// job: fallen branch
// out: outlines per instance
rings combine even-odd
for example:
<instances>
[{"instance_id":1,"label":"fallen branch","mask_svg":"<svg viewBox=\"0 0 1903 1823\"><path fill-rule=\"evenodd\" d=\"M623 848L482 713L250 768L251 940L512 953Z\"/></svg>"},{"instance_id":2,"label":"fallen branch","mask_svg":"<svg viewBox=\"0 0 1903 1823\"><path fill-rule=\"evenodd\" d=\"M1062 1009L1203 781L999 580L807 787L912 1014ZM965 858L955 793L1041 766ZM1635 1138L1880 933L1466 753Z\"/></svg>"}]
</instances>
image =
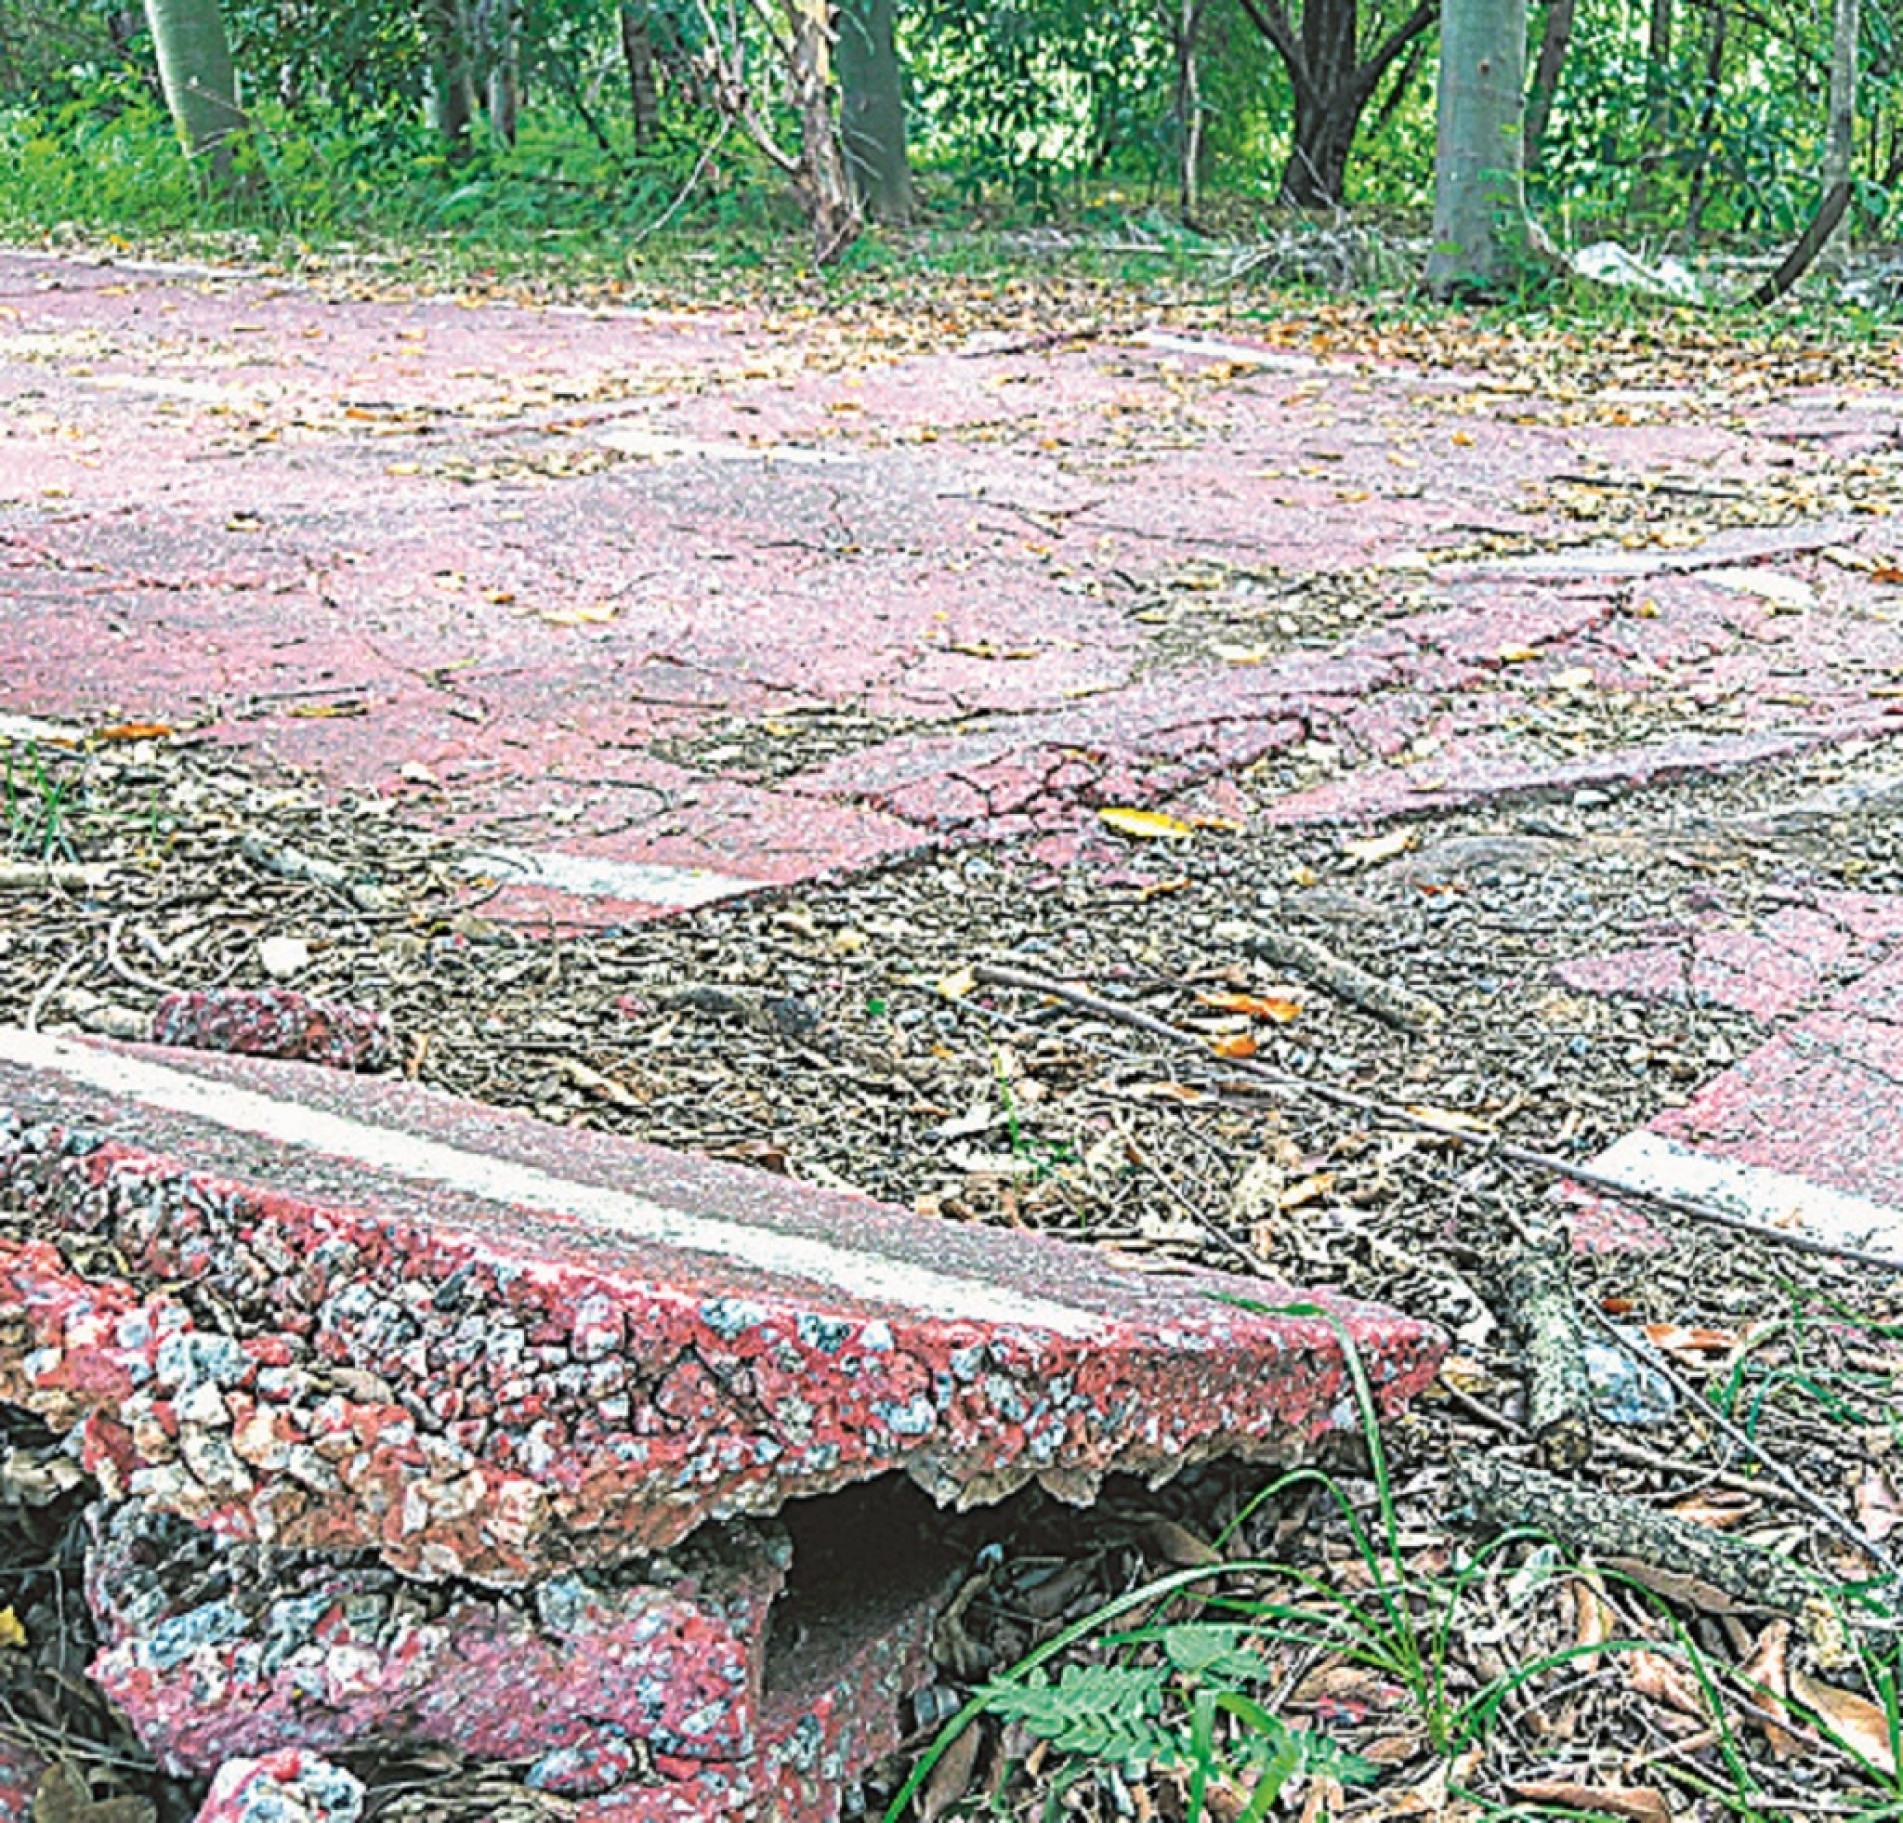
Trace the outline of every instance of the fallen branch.
<instances>
[{"instance_id":1,"label":"fallen branch","mask_svg":"<svg viewBox=\"0 0 1903 1823\"><path fill-rule=\"evenodd\" d=\"M103 864L0 860L0 890L36 890L50 888L72 891L93 890L105 885L111 870Z\"/></svg>"},{"instance_id":2,"label":"fallen branch","mask_svg":"<svg viewBox=\"0 0 1903 1823\"><path fill-rule=\"evenodd\" d=\"M1432 1001L1374 975L1339 956L1321 944L1297 934L1245 926L1232 932L1219 930L1218 935L1233 935L1251 955L1293 970L1345 1000L1404 1030L1425 1031L1445 1020L1445 1012Z\"/></svg>"},{"instance_id":3,"label":"fallen branch","mask_svg":"<svg viewBox=\"0 0 1903 1823\"><path fill-rule=\"evenodd\" d=\"M1570 1553L1589 1554L1604 1565L1624 1561L1675 1578L1691 1579L1727 1597L1742 1610L1778 1613L1806 1620L1814 1634L1828 1610L1828 1585L1779 1554L1619 1495L1584 1488L1497 1455L1481 1455L1456 1465L1454 1491L1462 1520L1487 1530L1531 1529L1562 1541Z\"/></svg>"},{"instance_id":4,"label":"fallen branch","mask_svg":"<svg viewBox=\"0 0 1903 1823\"><path fill-rule=\"evenodd\" d=\"M1526 1425L1532 1433L1542 1466L1556 1470L1574 1469L1587 1461L1592 1449L1592 1400L1584 1353L1584 1334L1570 1276L1571 1242L1560 1222L1542 1218L1506 1262L1503 1287L1511 1319L1524 1340L1527 1375Z\"/></svg>"}]
</instances>

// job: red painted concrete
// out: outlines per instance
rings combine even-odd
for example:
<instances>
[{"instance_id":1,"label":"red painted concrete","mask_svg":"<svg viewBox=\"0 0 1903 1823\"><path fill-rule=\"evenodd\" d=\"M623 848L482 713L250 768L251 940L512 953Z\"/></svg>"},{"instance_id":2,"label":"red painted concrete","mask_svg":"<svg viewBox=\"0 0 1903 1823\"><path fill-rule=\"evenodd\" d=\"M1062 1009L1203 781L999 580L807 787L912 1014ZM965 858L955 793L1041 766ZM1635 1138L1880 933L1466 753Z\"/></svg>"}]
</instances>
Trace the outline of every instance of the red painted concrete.
<instances>
[{"instance_id":1,"label":"red painted concrete","mask_svg":"<svg viewBox=\"0 0 1903 1823\"><path fill-rule=\"evenodd\" d=\"M1899 657L1877 582L1818 561L1810 529L1717 531L1697 553L1634 546L1615 526L1595 550L1433 564L1484 531L1578 542L1557 476L1714 469L1732 482L1800 487L1815 451L1783 434L1789 401L1662 394L1625 406L1546 401L1468 377L1308 356L1309 324L1265 325L1257 338L1135 335L1015 354L936 350L818 314L598 312L330 300L268 278L126 268L0 253L0 709L189 725L346 790L390 793L470 839L731 875L738 889L794 884L948 842L1073 833L1097 804L1164 800L1311 738L1333 742L1362 773L1275 806L1279 817L1326 820L1706 769L1895 725L1890 699L1870 695ZM1615 765L1573 759L1540 734L1559 677L1582 669L1641 711ZM1378 607L1321 634L1278 632L1273 572L1358 572L1392 562ZM769 746L808 713L859 717L863 741L774 781L743 774L735 730ZM494 909L533 922L618 922L666 909L662 898L508 888ZM1813 611L1785 616L1686 567L1721 554L1773 563L1819 590ZM1832 429L1879 436L1894 418L1894 365L1880 357ZM1209 597L1171 582L1214 563L1237 619L1190 639L1136 611L1195 618ZM1880 522L1845 520L1827 536L1885 557ZM1431 763L1385 765L1431 735Z\"/></svg>"},{"instance_id":2,"label":"red painted concrete","mask_svg":"<svg viewBox=\"0 0 1903 1823\"><path fill-rule=\"evenodd\" d=\"M0 1738L0 1823L34 1823L35 1801L40 1782L49 1765L44 1757L24 1746Z\"/></svg>"},{"instance_id":3,"label":"red painted concrete","mask_svg":"<svg viewBox=\"0 0 1903 1823\"><path fill-rule=\"evenodd\" d=\"M924 1270L1075 1310L1073 1333L902 1305L652 1241L631 1250L611 1229L560 1206L512 1207L164 1112L146 1098L93 1092L0 1067L0 1103L13 1111L0 1153L12 1209L37 1234L111 1237L132 1275L95 1281L62 1262L46 1238L0 1247L0 1282L29 1319L26 1339L0 1353L0 1396L82 1430L87 1464L114 1487L222 1532L300 1548L371 1550L413 1575L470 1575L498 1586L676 1541L704 1520L902 1469L942 1499L991 1499L1031 1478L1080 1494L1111 1468L1158 1474L1212 1452L1286 1456L1353 1416L1338 1338L1323 1320L1253 1313L1287 1295L1251 1281L1138 1275L1056 1242L940 1223L595 1135L570 1133L396 1083L193 1053L157 1053L215 1084L250 1089L791 1243L819 1243L901 1274ZM1359 1346L1385 1402L1399 1402L1431 1377L1442 1343L1428 1325L1324 1297ZM245 1312L238 1335L208 1333L211 1309Z\"/></svg>"},{"instance_id":4,"label":"red painted concrete","mask_svg":"<svg viewBox=\"0 0 1903 1823\"><path fill-rule=\"evenodd\" d=\"M195 1823L357 1823L363 1812L364 1785L351 1773L297 1747L277 1750L254 1759L235 1759L219 1769Z\"/></svg>"},{"instance_id":5,"label":"red painted concrete","mask_svg":"<svg viewBox=\"0 0 1903 1823\"><path fill-rule=\"evenodd\" d=\"M219 990L167 994L153 1008L150 1038L161 1045L299 1060L341 1069L373 1071L388 1067L395 1058L395 1040L388 1015L379 1010L316 1000L290 990Z\"/></svg>"}]
</instances>

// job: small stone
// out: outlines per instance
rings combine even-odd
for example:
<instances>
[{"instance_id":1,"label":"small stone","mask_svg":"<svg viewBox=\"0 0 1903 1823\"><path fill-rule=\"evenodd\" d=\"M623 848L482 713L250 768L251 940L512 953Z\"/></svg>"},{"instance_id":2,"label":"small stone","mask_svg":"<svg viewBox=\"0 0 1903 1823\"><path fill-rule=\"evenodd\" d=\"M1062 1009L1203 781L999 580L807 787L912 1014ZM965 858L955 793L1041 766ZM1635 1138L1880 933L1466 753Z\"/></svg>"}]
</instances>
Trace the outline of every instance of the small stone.
<instances>
[{"instance_id":1,"label":"small stone","mask_svg":"<svg viewBox=\"0 0 1903 1823\"><path fill-rule=\"evenodd\" d=\"M259 950L260 964L273 979L286 980L296 976L308 968L312 958L309 944L301 938L274 936L262 940Z\"/></svg>"}]
</instances>

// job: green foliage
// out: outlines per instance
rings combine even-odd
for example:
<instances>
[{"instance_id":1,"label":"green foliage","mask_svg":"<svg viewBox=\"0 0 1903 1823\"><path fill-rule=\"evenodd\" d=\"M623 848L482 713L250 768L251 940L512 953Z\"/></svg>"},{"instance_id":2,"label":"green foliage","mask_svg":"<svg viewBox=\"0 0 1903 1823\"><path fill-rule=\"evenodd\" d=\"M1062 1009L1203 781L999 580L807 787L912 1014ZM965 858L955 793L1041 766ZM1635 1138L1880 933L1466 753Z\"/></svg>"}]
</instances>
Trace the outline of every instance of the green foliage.
<instances>
[{"instance_id":1,"label":"green foliage","mask_svg":"<svg viewBox=\"0 0 1903 1823\"><path fill-rule=\"evenodd\" d=\"M0 742L0 829L9 848L37 860L72 854L67 803L69 782L53 777L36 743L29 741L18 752L12 742Z\"/></svg>"},{"instance_id":2,"label":"green foliage","mask_svg":"<svg viewBox=\"0 0 1903 1823\"><path fill-rule=\"evenodd\" d=\"M1021 1682L1002 1680L980 1694L988 1712L1021 1726L1075 1761L1113 1765L1132 1774L1154 1769L1186 1769L1198 1794L1219 1777L1244 1780L1252 1790L1247 1816L1260 1817L1294 1776L1319 1772L1344 1784L1368 1782L1374 1769L1321 1734L1291 1729L1250 1694L1276 1675L1262 1655L1246 1648L1247 1630L1239 1626L1180 1624L1126 1636L1115 1643L1147 1651L1120 1664L1066 1663L1055 1682L1041 1666Z\"/></svg>"}]
</instances>

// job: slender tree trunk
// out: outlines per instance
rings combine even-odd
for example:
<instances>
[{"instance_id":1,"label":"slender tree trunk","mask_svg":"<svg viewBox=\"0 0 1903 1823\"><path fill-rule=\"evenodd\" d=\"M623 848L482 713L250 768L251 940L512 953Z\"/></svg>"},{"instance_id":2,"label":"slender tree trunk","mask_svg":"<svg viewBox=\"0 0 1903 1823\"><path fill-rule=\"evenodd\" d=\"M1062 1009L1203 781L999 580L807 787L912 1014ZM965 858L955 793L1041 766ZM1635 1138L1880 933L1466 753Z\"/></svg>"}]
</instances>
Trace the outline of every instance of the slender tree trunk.
<instances>
[{"instance_id":1,"label":"slender tree trunk","mask_svg":"<svg viewBox=\"0 0 1903 1823\"><path fill-rule=\"evenodd\" d=\"M154 42L165 99L187 154L217 191L230 191L235 183L234 148L249 127L238 97L236 76L218 0L145 0L147 18Z\"/></svg>"},{"instance_id":2,"label":"slender tree trunk","mask_svg":"<svg viewBox=\"0 0 1903 1823\"><path fill-rule=\"evenodd\" d=\"M464 0L423 0L425 25L430 49L430 118L448 157L455 162L470 156L471 129L476 109L471 29Z\"/></svg>"},{"instance_id":3,"label":"slender tree trunk","mask_svg":"<svg viewBox=\"0 0 1903 1823\"><path fill-rule=\"evenodd\" d=\"M1428 283L1441 296L1468 290L1497 291L1511 285L1520 274L1530 240L1523 185L1526 0L1450 0L1443 17L1437 127L1434 245L1427 268Z\"/></svg>"},{"instance_id":4,"label":"slender tree trunk","mask_svg":"<svg viewBox=\"0 0 1903 1823\"><path fill-rule=\"evenodd\" d=\"M857 237L861 226L860 205L847 171L837 117L832 64L833 37L827 0L783 0L791 35L789 66L793 107L800 125L800 148L794 182L812 232L816 260L824 265L838 258Z\"/></svg>"},{"instance_id":5,"label":"slender tree trunk","mask_svg":"<svg viewBox=\"0 0 1903 1823\"><path fill-rule=\"evenodd\" d=\"M479 37L481 42L488 116L491 131L503 144L515 145L520 108L522 0L481 0Z\"/></svg>"},{"instance_id":6,"label":"slender tree trunk","mask_svg":"<svg viewBox=\"0 0 1903 1823\"><path fill-rule=\"evenodd\" d=\"M1205 0L1175 0L1167 12L1175 63L1174 108L1177 136L1179 211L1185 223L1193 225L1199 210L1205 146L1198 49Z\"/></svg>"},{"instance_id":7,"label":"slender tree trunk","mask_svg":"<svg viewBox=\"0 0 1903 1823\"><path fill-rule=\"evenodd\" d=\"M1833 0L1831 56L1827 122L1822 175L1822 208L1827 208L1839 190L1847 193L1853 173L1855 115L1858 83L1859 0ZM1841 230L1825 240L1821 257L1833 269L1840 270L1849 252L1849 230ZM1839 218L1848 217L1847 207L1839 206Z\"/></svg>"},{"instance_id":8,"label":"slender tree trunk","mask_svg":"<svg viewBox=\"0 0 1903 1823\"><path fill-rule=\"evenodd\" d=\"M1549 121L1573 27L1576 0L1549 0L1538 57L1527 103L1524 133L1524 163L1529 170L1536 165Z\"/></svg>"},{"instance_id":9,"label":"slender tree trunk","mask_svg":"<svg viewBox=\"0 0 1903 1823\"><path fill-rule=\"evenodd\" d=\"M1651 0L1648 21L1646 70L1647 116L1655 138L1661 138L1670 131L1669 77L1674 45L1674 0Z\"/></svg>"},{"instance_id":10,"label":"slender tree trunk","mask_svg":"<svg viewBox=\"0 0 1903 1823\"><path fill-rule=\"evenodd\" d=\"M1696 244L1707 196L1707 183L1715 139L1711 131L1721 91L1723 66L1728 42L1728 9L1722 2L1713 13L1707 52L1699 114L1694 133L1697 149L1681 239L1681 252Z\"/></svg>"},{"instance_id":11,"label":"slender tree trunk","mask_svg":"<svg viewBox=\"0 0 1903 1823\"><path fill-rule=\"evenodd\" d=\"M619 9L621 44L629 82L632 125L636 148L647 148L660 133L660 106L648 0L624 0Z\"/></svg>"},{"instance_id":12,"label":"slender tree trunk","mask_svg":"<svg viewBox=\"0 0 1903 1823\"><path fill-rule=\"evenodd\" d=\"M893 0L842 0L837 12L838 62L841 96L841 129L845 158L859 203L877 221L901 224L911 217L915 200L908 154L901 67L895 41Z\"/></svg>"}]
</instances>

